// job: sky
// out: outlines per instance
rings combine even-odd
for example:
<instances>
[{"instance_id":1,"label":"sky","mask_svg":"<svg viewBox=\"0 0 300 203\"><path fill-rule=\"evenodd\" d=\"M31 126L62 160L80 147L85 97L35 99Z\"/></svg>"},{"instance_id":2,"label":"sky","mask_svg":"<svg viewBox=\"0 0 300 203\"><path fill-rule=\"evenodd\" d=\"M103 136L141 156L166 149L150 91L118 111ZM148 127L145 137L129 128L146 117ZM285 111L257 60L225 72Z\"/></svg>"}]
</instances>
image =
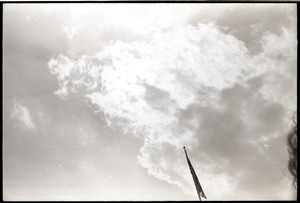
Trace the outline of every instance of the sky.
<instances>
[{"instance_id":1,"label":"sky","mask_svg":"<svg viewBox=\"0 0 300 203\"><path fill-rule=\"evenodd\" d=\"M124 201L145 200L197 200L198 198L183 149L185 147L208 200L296 200L296 192L292 186L292 178L287 168L288 158L286 135L291 130L293 113L297 111L297 16L295 4L206 4L200 3L106 4L102 3L46 4L8 4L3 6L3 151L3 200L63 200Z\"/></svg>"}]
</instances>

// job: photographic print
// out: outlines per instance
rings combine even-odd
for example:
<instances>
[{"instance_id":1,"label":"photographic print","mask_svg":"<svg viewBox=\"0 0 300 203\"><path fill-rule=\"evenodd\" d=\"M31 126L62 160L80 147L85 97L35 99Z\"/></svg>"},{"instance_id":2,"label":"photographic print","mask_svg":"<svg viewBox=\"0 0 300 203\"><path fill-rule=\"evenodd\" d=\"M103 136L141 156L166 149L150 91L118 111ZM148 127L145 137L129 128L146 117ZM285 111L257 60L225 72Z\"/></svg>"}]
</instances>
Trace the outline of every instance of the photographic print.
<instances>
[{"instance_id":1,"label":"photographic print","mask_svg":"<svg viewBox=\"0 0 300 203\"><path fill-rule=\"evenodd\" d=\"M3 3L3 100L3 200L10 201L173 201L286 200L296 200L297 181L297 5L292 3L165 3L24 3Z\"/></svg>"}]
</instances>

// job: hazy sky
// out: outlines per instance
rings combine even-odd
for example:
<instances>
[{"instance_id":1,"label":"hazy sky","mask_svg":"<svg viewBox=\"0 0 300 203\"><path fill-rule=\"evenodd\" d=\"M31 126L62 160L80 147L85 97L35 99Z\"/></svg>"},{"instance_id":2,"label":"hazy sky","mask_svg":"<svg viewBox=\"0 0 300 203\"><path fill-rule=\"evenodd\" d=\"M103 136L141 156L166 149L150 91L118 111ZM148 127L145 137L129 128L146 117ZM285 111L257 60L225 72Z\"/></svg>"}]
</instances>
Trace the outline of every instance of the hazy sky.
<instances>
[{"instance_id":1,"label":"hazy sky","mask_svg":"<svg viewBox=\"0 0 300 203\"><path fill-rule=\"evenodd\" d=\"M185 146L208 200L295 200L295 192L291 186L292 180L287 168L288 156L285 136L290 129L292 115L297 109L297 61L296 4L103 4L5 4L3 10L3 193L5 200L195 200L198 199L182 147Z\"/></svg>"}]
</instances>

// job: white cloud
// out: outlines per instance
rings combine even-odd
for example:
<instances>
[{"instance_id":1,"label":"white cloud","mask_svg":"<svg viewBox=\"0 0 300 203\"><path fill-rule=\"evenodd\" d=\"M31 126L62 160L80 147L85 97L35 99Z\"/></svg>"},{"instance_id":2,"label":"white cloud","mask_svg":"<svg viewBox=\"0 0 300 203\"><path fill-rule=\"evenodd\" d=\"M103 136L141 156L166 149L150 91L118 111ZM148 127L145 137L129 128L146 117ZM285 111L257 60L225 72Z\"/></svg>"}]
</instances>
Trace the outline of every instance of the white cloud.
<instances>
[{"instance_id":1,"label":"white cloud","mask_svg":"<svg viewBox=\"0 0 300 203\"><path fill-rule=\"evenodd\" d=\"M78 36L78 32L76 28L72 28L64 27L63 30L67 35L68 39L72 40L70 39L73 39L77 34Z\"/></svg>"},{"instance_id":2,"label":"white cloud","mask_svg":"<svg viewBox=\"0 0 300 203\"><path fill-rule=\"evenodd\" d=\"M231 35L224 34L215 24L200 24L196 26L178 26L166 31L159 30L141 40L130 42L115 41L108 44L102 44L102 50L90 56L84 56L76 60L61 55L56 59L51 59L48 64L51 73L57 77L60 87L56 94L66 96L70 93L79 94L85 97L109 118L109 121L123 126L127 134L132 134L144 140L144 145L138 158L140 165L148 170L148 173L159 179L178 186L192 195L194 190L190 175L186 167L185 158L182 154L182 145L198 147L203 143L207 144L206 154L200 153L199 158L206 159L207 163L195 164L195 168L203 173L202 182L208 194L214 194L216 199L226 196L230 198L243 198L242 194L237 197L232 196L225 188L237 189L238 184L247 177L234 174L233 170L240 172L249 167L255 171L255 166L245 163L235 166L235 161L240 161L234 150L253 150L253 144L263 146L255 136L257 132L265 133L269 136L279 129L270 127L272 123L281 122L278 118L283 108L294 109L293 102L295 98L292 91L288 92L284 101L279 102L286 87L273 91L270 77L278 78L279 74L288 78L290 70L285 68L291 61L295 60L296 40L296 35L285 29L283 35L266 34L263 40L264 53L252 57L243 43ZM269 122L255 119L266 118L273 112L274 117ZM250 81L261 77L261 85L255 83L252 87ZM274 41L285 42L278 47L273 47ZM217 166L211 167L219 160L229 159ZM193 106L198 109L193 112L192 118L189 111ZM281 104L279 110L274 110L277 103ZM239 133L250 136L241 139ZM278 55L285 55L284 60L278 59ZM255 96L254 90L265 97ZM279 79L280 84L285 84L286 80ZM208 177L214 177L219 175L210 182ZM259 149L252 153L260 154ZM287 102L289 106L281 106ZM225 135L218 135L221 131ZM229 148L233 143L234 147Z\"/></svg>"},{"instance_id":3,"label":"white cloud","mask_svg":"<svg viewBox=\"0 0 300 203\"><path fill-rule=\"evenodd\" d=\"M68 57L62 56L64 55L59 55L58 59L56 60L51 60L48 62L48 66L50 67L51 74L57 75L58 76L58 80L61 81L65 80L70 77L70 74L72 69L73 64Z\"/></svg>"},{"instance_id":4,"label":"white cloud","mask_svg":"<svg viewBox=\"0 0 300 203\"><path fill-rule=\"evenodd\" d=\"M20 121L23 124L29 129L34 129L36 128L35 125L32 120L29 110L24 106L15 101L14 100L14 105L12 110L11 113L11 117L15 119Z\"/></svg>"}]
</instances>

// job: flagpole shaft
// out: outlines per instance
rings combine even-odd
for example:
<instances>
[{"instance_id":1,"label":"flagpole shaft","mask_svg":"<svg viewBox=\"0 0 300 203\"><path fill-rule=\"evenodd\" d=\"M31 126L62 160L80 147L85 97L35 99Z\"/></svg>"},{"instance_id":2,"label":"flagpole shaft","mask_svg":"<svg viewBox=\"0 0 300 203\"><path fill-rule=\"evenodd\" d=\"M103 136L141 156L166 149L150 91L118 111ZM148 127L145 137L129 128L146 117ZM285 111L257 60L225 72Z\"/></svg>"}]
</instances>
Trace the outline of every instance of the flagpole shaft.
<instances>
[{"instance_id":1,"label":"flagpole shaft","mask_svg":"<svg viewBox=\"0 0 300 203\"><path fill-rule=\"evenodd\" d=\"M202 201L201 196L199 192L196 184L195 178L196 176L196 181L197 179L199 186L200 184L193 169L189 160L188 157L185 147L183 147L186 157L188 163L190 168L190 171L194 180L195 185L199 200L200 201Z\"/></svg>"}]
</instances>

